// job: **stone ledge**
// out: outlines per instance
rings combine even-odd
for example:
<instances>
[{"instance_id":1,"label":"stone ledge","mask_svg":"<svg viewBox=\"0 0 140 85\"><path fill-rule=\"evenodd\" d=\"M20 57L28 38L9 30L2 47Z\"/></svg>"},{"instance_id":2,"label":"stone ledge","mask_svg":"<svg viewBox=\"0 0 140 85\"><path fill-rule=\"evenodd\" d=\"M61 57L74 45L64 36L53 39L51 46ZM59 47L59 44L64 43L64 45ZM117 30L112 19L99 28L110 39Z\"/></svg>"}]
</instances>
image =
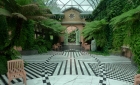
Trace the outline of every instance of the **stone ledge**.
<instances>
[{"instance_id":1,"label":"stone ledge","mask_svg":"<svg viewBox=\"0 0 140 85\"><path fill-rule=\"evenodd\" d=\"M36 50L24 50L22 51L18 51L22 54L20 55L31 55L38 54L38 51Z\"/></svg>"}]
</instances>

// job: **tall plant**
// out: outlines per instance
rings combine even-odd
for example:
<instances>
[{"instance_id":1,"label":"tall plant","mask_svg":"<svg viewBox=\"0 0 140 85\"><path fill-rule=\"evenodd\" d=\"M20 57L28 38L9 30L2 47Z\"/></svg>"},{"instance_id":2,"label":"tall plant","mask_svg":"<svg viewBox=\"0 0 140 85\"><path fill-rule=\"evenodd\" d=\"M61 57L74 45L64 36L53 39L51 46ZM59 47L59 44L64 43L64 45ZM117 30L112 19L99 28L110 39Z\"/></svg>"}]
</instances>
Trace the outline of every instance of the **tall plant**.
<instances>
[{"instance_id":1,"label":"tall plant","mask_svg":"<svg viewBox=\"0 0 140 85\"><path fill-rule=\"evenodd\" d=\"M0 16L0 36L1 34L0 38L1 42L0 40L0 54L1 54L1 53L6 46L8 44L5 44L9 41L8 30L7 31L8 28L6 20L6 17L4 16ZM0 55L0 70L0 74L4 74L2 73L6 72L6 67L5 66L7 62L7 60L5 56L3 55Z\"/></svg>"},{"instance_id":2,"label":"tall plant","mask_svg":"<svg viewBox=\"0 0 140 85\"><path fill-rule=\"evenodd\" d=\"M48 13L49 13L47 9L45 9L41 8L38 4L33 2L33 0L0 0L0 16L7 17L5 18L1 18L4 20L1 20L1 21L5 20L7 24L7 28L6 27L4 30L4 27L0 27L0 29L2 29L4 33L3 33L4 35L9 32L6 32L5 33L6 29L8 30L6 31L9 31L10 35L8 39L10 41L7 41L3 40L1 44L2 45L5 41L5 45L3 45L5 47L1 47L0 45L0 56L3 56L7 59L5 60L9 60L14 59L18 57L18 55L17 51L14 50L13 47L19 45L24 45L22 44L24 43L19 41L23 41L21 40L25 38L25 36L21 36L23 30L21 29L23 29L25 24L23 23L25 22L29 19L37 20L39 21L43 19L46 19ZM4 65L6 66L5 63ZM2 24L1 26L3 26ZM5 39L7 39L6 37Z\"/></svg>"},{"instance_id":3,"label":"tall plant","mask_svg":"<svg viewBox=\"0 0 140 85\"><path fill-rule=\"evenodd\" d=\"M60 22L52 19L48 19L46 20L42 20L40 24L45 27L48 28L52 29L52 32L59 34L66 29L61 25L61 23ZM47 29L46 28L46 30L47 30Z\"/></svg>"},{"instance_id":4,"label":"tall plant","mask_svg":"<svg viewBox=\"0 0 140 85\"><path fill-rule=\"evenodd\" d=\"M140 23L139 19L140 17L140 13L139 9L140 11L140 6L138 6L138 7L122 14L121 15L116 17L112 19L110 24L113 26L115 31L117 30L121 32L123 32L123 38L121 37L120 39L118 38L119 41L120 40L122 39L123 42L122 45L125 44L129 44L130 49L132 50L133 56L134 61L140 66L140 56L139 58L140 52L140 48L139 50L140 46L140 37L139 39L140 33L140 28L139 23ZM114 34L115 36L119 34L117 33Z\"/></svg>"},{"instance_id":5,"label":"tall plant","mask_svg":"<svg viewBox=\"0 0 140 85\"><path fill-rule=\"evenodd\" d=\"M23 47L21 48L24 50L29 50L33 49L35 38L35 34L34 29L35 21L31 20L29 20L23 23L24 25L23 24L23 29L21 30L20 41L17 41L21 43L18 45Z\"/></svg>"},{"instance_id":6,"label":"tall plant","mask_svg":"<svg viewBox=\"0 0 140 85\"><path fill-rule=\"evenodd\" d=\"M5 51L9 49L12 49L14 45L15 46L20 44L22 43L16 41L20 41L21 37L20 39L20 35L23 27L24 20L25 21L28 19L40 20L41 19L46 19L47 13L48 12L44 10L38 6L38 4L32 2L32 0L26 0L24 3L24 0L0 0L4 3L2 4L0 4L2 8L0 8L0 15L3 15L8 17L7 19L9 20L7 21L8 23L9 28L13 28L11 29L10 29L12 33L10 38L10 42L8 44L4 49Z\"/></svg>"},{"instance_id":7,"label":"tall plant","mask_svg":"<svg viewBox=\"0 0 140 85\"><path fill-rule=\"evenodd\" d=\"M40 8L38 4L32 2L32 0L26 0L25 2L21 0L2 0L4 4L0 11L1 11L1 15L3 15L7 13L8 16L8 14L13 17L12 22L14 18L15 20L13 21L17 21L14 23L17 23L15 27L16 31L15 29L16 34L13 38L16 36L18 37L14 38L17 39L20 34L23 23L24 20L31 19L38 20L42 19L46 19L47 14L47 10L45 9ZM14 42L15 40L13 41L13 39L11 39L11 43L12 41Z\"/></svg>"},{"instance_id":8,"label":"tall plant","mask_svg":"<svg viewBox=\"0 0 140 85\"><path fill-rule=\"evenodd\" d=\"M96 40L97 46L102 47L100 48L104 49L105 52L105 49L104 48L107 44L107 38L106 31L105 31L108 25L108 21L107 23L106 20L103 19L99 21L94 21L87 24L86 25L83 30L82 32L85 39L86 40L91 40L93 38Z\"/></svg>"}]
</instances>

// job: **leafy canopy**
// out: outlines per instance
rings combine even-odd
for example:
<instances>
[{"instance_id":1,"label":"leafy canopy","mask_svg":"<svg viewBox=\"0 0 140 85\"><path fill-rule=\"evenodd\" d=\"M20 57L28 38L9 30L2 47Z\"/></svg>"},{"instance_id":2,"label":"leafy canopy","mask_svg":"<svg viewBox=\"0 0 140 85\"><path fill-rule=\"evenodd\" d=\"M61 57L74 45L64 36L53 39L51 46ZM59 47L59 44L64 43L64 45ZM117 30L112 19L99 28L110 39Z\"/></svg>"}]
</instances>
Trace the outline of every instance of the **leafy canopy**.
<instances>
[{"instance_id":1,"label":"leafy canopy","mask_svg":"<svg viewBox=\"0 0 140 85\"><path fill-rule=\"evenodd\" d=\"M42 25L47 28L49 28L53 30L53 32L58 33L60 33L65 30L65 27L62 26L61 23L55 20L51 19L46 19L48 20L43 20L41 21L41 25Z\"/></svg>"},{"instance_id":2,"label":"leafy canopy","mask_svg":"<svg viewBox=\"0 0 140 85\"><path fill-rule=\"evenodd\" d=\"M89 23L87 23L82 32L83 36L84 36L85 40L91 40L93 38L96 40L97 44L97 46L104 47L107 41L106 35L106 31L105 31L108 24L109 23L105 21L107 20L103 19L99 21L93 21Z\"/></svg>"},{"instance_id":3,"label":"leafy canopy","mask_svg":"<svg viewBox=\"0 0 140 85\"><path fill-rule=\"evenodd\" d=\"M124 13L119 16L112 18L110 24L111 25L114 27L123 25L125 23L131 22L131 23L137 20L139 20L140 14L140 6L137 7L137 8L130 10L129 11Z\"/></svg>"}]
</instances>

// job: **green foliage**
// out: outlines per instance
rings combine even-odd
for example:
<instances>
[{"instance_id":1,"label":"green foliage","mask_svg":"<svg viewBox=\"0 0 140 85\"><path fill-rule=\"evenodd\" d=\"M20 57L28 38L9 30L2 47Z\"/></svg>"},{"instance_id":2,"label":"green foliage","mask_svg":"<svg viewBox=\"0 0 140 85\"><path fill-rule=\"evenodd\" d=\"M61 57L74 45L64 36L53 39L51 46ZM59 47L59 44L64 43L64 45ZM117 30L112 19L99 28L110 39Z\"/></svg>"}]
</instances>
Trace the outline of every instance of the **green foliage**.
<instances>
[{"instance_id":1,"label":"green foliage","mask_svg":"<svg viewBox=\"0 0 140 85\"><path fill-rule=\"evenodd\" d=\"M49 28L53 30L53 33L57 33L58 34L65 30L65 29L61 24L61 23L55 20L51 19L49 19L41 21L41 25L45 27L45 28Z\"/></svg>"},{"instance_id":2,"label":"green foliage","mask_svg":"<svg viewBox=\"0 0 140 85\"><path fill-rule=\"evenodd\" d=\"M15 0L18 4L23 5L29 4L34 0Z\"/></svg>"},{"instance_id":3,"label":"green foliage","mask_svg":"<svg viewBox=\"0 0 140 85\"><path fill-rule=\"evenodd\" d=\"M117 30L113 31L113 43L112 41L113 46L112 49L119 50L123 44L123 42L125 35L124 37L125 32L124 28L119 28L121 29L115 29Z\"/></svg>"},{"instance_id":4,"label":"green foliage","mask_svg":"<svg viewBox=\"0 0 140 85\"><path fill-rule=\"evenodd\" d=\"M98 55L108 56L110 54L106 52L96 51L91 51L88 53Z\"/></svg>"},{"instance_id":5,"label":"green foliage","mask_svg":"<svg viewBox=\"0 0 140 85\"><path fill-rule=\"evenodd\" d=\"M140 19L139 21L140 15L140 6L137 7L137 8L130 10L129 11L124 13L119 16L115 17L112 20L111 18L111 23L109 23L113 26L114 30L114 42L116 42L112 44L115 44L113 45L119 48L120 46L124 45L128 45L132 51L133 57L133 59L138 66L139 68L140 64L140 56L139 58L140 52L140 36L139 38L140 34ZM140 72L139 70L138 72ZM120 42L122 43L119 43Z\"/></svg>"},{"instance_id":6,"label":"green foliage","mask_svg":"<svg viewBox=\"0 0 140 85\"><path fill-rule=\"evenodd\" d=\"M8 37L9 39L8 34L8 30L7 29L8 27L7 26L6 17L2 16L0 16L0 36L1 34L0 39L0 52L1 54L1 51L5 48L7 41L8 43ZM7 60L5 55L0 54L0 70L0 74L5 74L3 73L7 72L7 66L6 68L7 64Z\"/></svg>"},{"instance_id":7,"label":"green foliage","mask_svg":"<svg viewBox=\"0 0 140 85\"><path fill-rule=\"evenodd\" d=\"M32 0L11 0L13 1L9 0L11 1L7 0L2 0L0 1L4 3L5 4L1 4L1 7L5 10L3 11L2 9L1 14L10 13L11 15L11 17L9 17L6 19L10 21L7 21L8 25L8 28L14 28L12 29L7 29L9 30L13 33L12 34L10 37L10 42L6 48L5 49L5 50L13 48L13 46L19 45L23 45L24 42L20 43L22 42L17 42L19 41L23 41L20 39L21 38L19 37L26 39L25 38L24 36L21 37L20 34L21 36L21 32L23 27L24 20L26 20L30 18L34 19L38 20L36 19L41 20L43 17L43 20L45 15L46 17L45 13L46 14L43 9L39 9L41 8L36 4L31 3ZM14 25L12 25L13 23L14 21Z\"/></svg>"},{"instance_id":8,"label":"green foliage","mask_svg":"<svg viewBox=\"0 0 140 85\"><path fill-rule=\"evenodd\" d=\"M34 34L35 36L34 28L34 24L35 24L33 20L28 20L28 21L24 23L23 28L21 31L20 39L19 42L18 40L19 44L18 46L22 46L23 50L29 50L33 49L33 47L35 39Z\"/></svg>"},{"instance_id":9,"label":"green foliage","mask_svg":"<svg viewBox=\"0 0 140 85\"><path fill-rule=\"evenodd\" d=\"M11 49L6 52L5 52L8 56L5 57L11 57L11 59L6 58L9 60L12 60L21 58L21 54L16 50L13 48Z\"/></svg>"},{"instance_id":10,"label":"green foliage","mask_svg":"<svg viewBox=\"0 0 140 85\"><path fill-rule=\"evenodd\" d=\"M140 6L139 6L135 9L133 9L129 11L124 13L119 16L112 18L111 21L110 25L112 25L114 31L113 38L114 39L113 42L113 47L116 49L121 49L119 48L123 45L131 45L129 44L133 41L130 39L131 34L132 30L131 32L132 26L132 24L138 22L140 15L139 16L140 12L139 9L140 11Z\"/></svg>"},{"instance_id":11,"label":"green foliage","mask_svg":"<svg viewBox=\"0 0 140 85\"><path fill-rule=\"evenodd\" d=\"M52 48L52 42L48 40L47 39L46 44L47 50L51 50Z\"/></svg>"},{"instance_id":12,"label":"green foliage","mask_svg":"<svg viewBox=\"0 0 140 85\"><path fill-rule=\"evenodd\" d=\"M107 44L107 36L106 38L107 34L106 36L106 31L105 31L107 27L108 23L108 21L107 23L104 19L99 21L94 21L87 24L86 25L83 30L82 32L85 39L86 40L91 40L93 37L96 41L97 45L98 46L102 48L104 48Z\"/></svg>"},{"instance_id":13,"label":"green foliage","mask_svg":"<svg viewBox=\"0 0 140 85\"><path fill-rule=\"evenodd\" d=\"M50 49L52 45L51 42L50 42L46 40L42 37L38 37L35 41L34 45L34 49L37 49L39 53L46 53L47 52L47 48Z\"/></svg>"},{"instance_id":14,"label":"green foliage","mask_svg":"<svg viewBox=\"0 0 140 85\"><path fill-rule=\"evenodd\" d=\"M8 28L6 20L6 17L2 16L0 16L0 36L1 34L0 39L0 51L4 49L8 41L9 36L8 35L8 29L6 28Z\"/></svg>"},{"instance_id":15,"label":"green foliage","mask_svg":"<svg viewBox=\"0 0 140 85\"><path fill-rule=\"evenodd\" d=\"M138 66L138 69L137 73L140 74L140 66Z\"/></svg>"},{"instance_id":16,"label":"green foliage","mask_svg":"<svg viewBox=\"0 0 140 85\"><path fill-rule=\"evenodd\" d=\"M0 15L9 16L11 16L11 13L8 11L2 8L0 8Z\"/></svg>"},{"instance_id":17,"label":"green foliage","mask_svg":"<svg viewBox=\"0 0 140 85\"><path fill-rule=\"evenodd\" d=\"M130 10L129 11L124 13L119 16L115 17L111 19L111 23L109 24L111 24L115 27L113 28L121 26L126 23L130 24L135 21L139 19L140 15L140 11L138 10L140 10L140 6L137 7L137 8Z\"/></svg>"},{"instance_id":18,"label":"green foliage","mask_svg":"<svg viewBox=\"0 0 140 85\"><path fill-rule=\"evenodd\" d=\"M13 49L4 51L4 49L9 43L8 27L6 20L6 17L4 16L0 16L0 36L1 34L0 39L0 74L3 74L7 72L7 66L6 68L7 64L7 60L18 58L13 54L18 54L16 53L15 52Z\"/></svg>"},{"instance_id":19,"label":"green foliage","mask_svg":"<svg viewBox=\"0 0 140 85\"><path fill-rule=\"evenodd\" d=\"M131 15L133 13L132 11L128 12L127 12L129 10L134 8L138 6L140 2L139 0L122 0L124 1L120 0L102 0L98 6L93 12L93 14L94 20L98 20L105 19L110 22L111 19L125 12L126 12L128 13L126 13L123 15L121 16L124 17ZM112 31L117 28L115 28L109 25L108 30L108 32L106 31L108 34L107 38L108 42L108 47L105 48L112 48L118 50L116 49L120 49L120 46L124 44L123 43L127 44L130 43L129 34L128 36L129 32L129 31L126 32L128 33L124 33L127 31L124 31L124 29L128 29L127 30L130 28L126 26L125 27L120 25L120 24L116 25L117 24L113 25L117 27L118 26L119 26L121 30L118 30ZM118 17L116 20L115 18L113 22L111 20L111 23L119 22L121 22L125 20L122 17L120 21ZM122 23L121 24L127 24L125 23L126 22ZM129 19L131 20L130 18L126 18L129 20ZM132 24L131 23L127 23L128 24Z\"/></svg>"},{"instance_id":20,"label":"green foliage","mask_svg":"<svg viewBox=\"0 0 140 85\"><path fill-rule=\"evenodd\" d=\"M12 50L8 50L3 53L5 54L1 54L0 57L0 74L5 74L7 71L7 61L13 59L17 59L21 58L21 56L19 52L14 49L10 49Z\"/></svg>"},{"instance_id":21,"label":"green foliage","mask_svg":"<svg viewBox=\"0 0 140 85\"><path fill-rule=\"evenodd\" d=\"M5 74L7 71L7 60L5 56L0 56L0 74Z\"/></svg>"},{"instance_id":22,"label":"green foliage","mask_svg":"<svg viewBox=\"0 0 140 85\"><path fill-rule=\"evenodd\" d=\"M125 12L138 6L139 4L137 3L140 3L140 1L136 0L138 1L134 0L122 0L124 1L120 0L102 0L97 7L93 12L94 20L100 20L105 18L106 19L108 20L106 21L110 21L110 19L119 15Z\"/></svg>"},{"instance_id":23,"label":"green foliage","mask_svg":"<svg viewBox=\"0 0 140 85\"><path fill-rule=\"evenodd\" d=\"M16 46L21 46L25 48L23 49L31 49L34 44L33 35L34 30L33 29L33 25L30 20L28 19L34 19L39 21L40 20L45 19L48 13L48 11L45 11L46 9L45 10L41 8L36 4L33 4L29 2L33 0L1 0L0 3L0 22L0 35L1 33L0 40L1 38L0 45L0 58L3 57L2 60L6 60L4 62L0 62L0 70L3 71L3 72L0 72L1 73L3 73L7 69L4 67L3 69L3 66L6 66L5 62L8 60L10 60L19 58L19 54L18 51L14 50L13 47ZM42 48L40 45L40 48L44 49L42 50L46 52L46 48L42 46ZM8 34L10 31L11 33L11 35L9 37ZM29 21L26 22L26 20L29 20ZM4 16L1 16L2 15ZM5 16L7 17L4 17ZM24 32L26 33L23 33ZM2 69L4 70L1 70Z\"/></svg>"},{"instance_id":24,"label":"green foliage","mask_svg":"<svg viewBox=\"0 0 140 85\"><path fill-rule=\"evenodd\" d=\"M71 42L75 42L76 40L76 35L75 31L73 31L69 34L68 41Z\"/></svg>"},{"instance_id":25,"label":"green foliage","mask_svg":"<svg viewBox=\"0 0 140 85\"><path fill-rule=\"evenodd\" d=\"M139 38L140 34L140 25L139 27L140 21L138 20L132 24L131 35L130 39L131 37L131 44L130 44L132 51L133 55L133 59L138 66L140 67L140 55L139 57L140 53L140 48L139 50L140 46L140 36ZM139 70L140 72L140 69Z\"/></svg>"}]
</instances>

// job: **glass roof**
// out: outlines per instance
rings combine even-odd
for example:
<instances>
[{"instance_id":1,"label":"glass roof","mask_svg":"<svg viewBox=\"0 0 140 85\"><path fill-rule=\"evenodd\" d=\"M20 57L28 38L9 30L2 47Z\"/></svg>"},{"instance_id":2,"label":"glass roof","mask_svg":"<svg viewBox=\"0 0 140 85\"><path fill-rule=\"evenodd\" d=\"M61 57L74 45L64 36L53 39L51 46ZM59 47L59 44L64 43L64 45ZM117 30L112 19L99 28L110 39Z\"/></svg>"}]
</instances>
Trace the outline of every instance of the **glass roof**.
<instances>
[{"instance_id":1,"label":"glass roof","mask_svg":"<svg viewBox=\"0 0 140 85\"><path fill-rule=\"evenodd\" d=\"M60 14L64 12L66 10L72 8L74 8L84 13L91 13L97 6L100 1L101 0L47 0L49 1L45 3L50 9L51 10L53 14Z\"/></svg>"}]
</instances>

